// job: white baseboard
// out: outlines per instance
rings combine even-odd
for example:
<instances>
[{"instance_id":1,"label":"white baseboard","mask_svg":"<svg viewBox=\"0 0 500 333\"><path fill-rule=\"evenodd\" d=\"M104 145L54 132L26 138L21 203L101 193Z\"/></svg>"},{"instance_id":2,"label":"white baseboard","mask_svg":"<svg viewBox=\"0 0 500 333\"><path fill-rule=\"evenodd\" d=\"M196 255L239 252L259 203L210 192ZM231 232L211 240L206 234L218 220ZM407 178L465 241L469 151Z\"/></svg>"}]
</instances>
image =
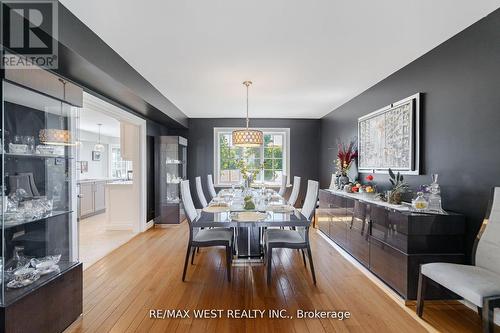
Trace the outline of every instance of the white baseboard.
<instances>
[{"instance_id":1,"label":"white baseboard","mask_svg":"<svg viewBox=\"0 0 500 333\"><path fill-rule=\"evenodd\" d=\"M430 326L430 325L417 316L415 312L407 307L403 298L389 287L380 279L355 259L352 256L339 246L321 231L317 228L317 233L323 238L348 261L351 263L366 276L401 306L424 326L429 329L430 328L434 331L436 330ZM475 305L465 300L460 300L460 302L471 309L476 312L477 310ZM500 325L500 309L495 309L495 315L494 320L495 324Z\"/></svg>"},{"instance_id":2,"label":"white baseboard","mask_svg":"<svg viewBox=\"0 0 500 333\"><path fill-rule=\"evenodd\" d=\"M154 227L154 221L153 219L149 221L148 221L145 226L145 230L143 231L145 231L153 227Z\"/></svg>"},{"instance_id":3,"label":"white baseboard","mask_svg":"<svg viewBox=\"0 0 500 333\"><path fill-rule=\"evenodd\" d=\"M499 310L498 308L494 310L494 322L495 324L500 326L500 308ZM477 309L476 305L466 300L460 300L460 302L474 311L477 311Z\"/></svg>"},{"instance_id":4,"label":"white baseboard","mask_svg":"<svg viewBox=\"0 0 500 333\"><path fill-rule=\"evenodd\" d=\"M389 287L385 283L372 273L360 263L322 232L318 229L315 231L323 238L341 255L348 261L365 275L369 279L375 284L387 295L393 300L407 313L413 318L429 332L438 332L437 330L418 316L415 311L406 306L404 299Z\"/></svg>"}]
</instances>

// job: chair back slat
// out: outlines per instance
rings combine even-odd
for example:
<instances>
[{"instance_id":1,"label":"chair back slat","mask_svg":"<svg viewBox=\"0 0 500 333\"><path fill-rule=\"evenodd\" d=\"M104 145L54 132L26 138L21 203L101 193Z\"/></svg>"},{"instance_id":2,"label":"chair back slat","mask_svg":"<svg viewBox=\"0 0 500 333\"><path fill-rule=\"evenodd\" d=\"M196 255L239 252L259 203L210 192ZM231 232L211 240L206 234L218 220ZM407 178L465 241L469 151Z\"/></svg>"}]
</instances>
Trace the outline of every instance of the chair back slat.
<instances>
[{"instance_id":1,"label":"chair back slat","mask_svg":"<svg viewBox=\"0 0 500 333\"><path fill-rule=\"evenodd\" d=\"M305 199L304 204L301 211L304 216L310 220L313 214L316 207L317 203L319 188L319 184L318 182L313 180L309 180Z\"/></svg>"},{"instance_id":2,"label":"chair back slat","mask_svg":"<svg viewBox=\"0 0 500 333\"><path fill-rule=\"evenodd\" d=\"M294 206L297 200L300 190L300 186L301 178L295 175L293 185L292 192L289 198L288 203L289 204L292 206Z\"/></svg>"},{"instance_id":3,"label":"chair back slat","mask_svg":"<svg viewBox=\"0 0 500 333\"><path fill-rule=\"evenodd\" d=\"M498 274L500 274L500 187L494 187L493 193L485 220L478 236L479 238L477 245L475 256L475 265L480 267L485 268Z\"/></svg>"},{"instance_id":4,"label":"chair back slat","mask_svg":"<svg viewBox=\"0 0 500 333\"><path fill-rule=\"evenodd\" d=\"M207 178L207 182L209 193L212 199L216 197L217 195L214 185L213 180L213 178L211 174L208 174Z\"/></svg>"},{"instance_id":5,"label":"chair back slat","mask_svg":"<svg viewBox=\"0 0 500 333\"><path fill-rule=\"evenodd\" d=\"M182 181L181 182L181 197L183 204L184 210L190 225L191 227L191 223L195 221L197 217L197 212L193 202L190 190L189 181L190 180L184 180Z\"/></svg>"},{"instance_id":6,"label":"chair back slat","mask_svg":"<svg viewBox=\"0 0 500 333\"><path fill-rule=\"evenodd\" d=\"M198 198L203 208L207 207L208 203L205 197L203 190L201 181L201 177L196 177L195 179Z\"/></svg>"},{"instance_id":7,"label":"chair back slat","mask_svg":"<svg viewBox=\"0 0 500 333\"><path fill-rule=\"evenodd\" d=\"M283 197L286 191L287 179L287 175L283 174L282 177L280 188L278 194L282 197Z\"/></svg>"}]
</instances>

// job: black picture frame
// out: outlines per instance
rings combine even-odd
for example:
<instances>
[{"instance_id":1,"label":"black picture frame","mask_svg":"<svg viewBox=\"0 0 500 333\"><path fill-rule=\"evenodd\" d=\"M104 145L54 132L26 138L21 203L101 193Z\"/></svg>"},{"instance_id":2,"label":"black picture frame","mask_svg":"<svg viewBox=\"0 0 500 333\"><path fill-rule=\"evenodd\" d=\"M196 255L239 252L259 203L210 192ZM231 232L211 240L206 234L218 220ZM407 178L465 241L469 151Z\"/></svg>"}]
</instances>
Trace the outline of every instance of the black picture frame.
<instances>
[{"instance_id":1,"label":"black picture frame","mask_svg":"<svg viewBox=\"0 0 500 333\"><path fill-rule=\"evenodd\" d=\"M102 158L102 153L98 151L92 151L92 160L95 161L100 161Z\"/></svg>"}]
</instances>

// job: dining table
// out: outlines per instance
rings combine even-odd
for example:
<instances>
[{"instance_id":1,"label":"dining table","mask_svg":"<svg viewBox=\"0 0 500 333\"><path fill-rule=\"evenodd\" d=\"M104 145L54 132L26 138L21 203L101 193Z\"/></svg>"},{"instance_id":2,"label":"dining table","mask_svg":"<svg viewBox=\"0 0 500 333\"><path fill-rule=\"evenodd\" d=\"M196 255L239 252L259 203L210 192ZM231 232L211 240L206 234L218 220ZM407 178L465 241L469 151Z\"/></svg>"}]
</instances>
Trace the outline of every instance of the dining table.
<instances>
[{"instance_id":1,"label":"dining table","mask_svg":"<svg viewBox=\"0 0 500 333\"><path fill-rule=\"evenodd\" d=\"M264 250L263 241L263 233L265 228L288 228L309 227L311 222L297 209L287 204L286 200L273 189L266 188L234 189L222 189L200 213L193 223L193 228L233 228L235 237L234 251L235 263L257 262L262 263ZM252 204L246 206L246 200L251 200Z\"/></svg>"}]
</instances>

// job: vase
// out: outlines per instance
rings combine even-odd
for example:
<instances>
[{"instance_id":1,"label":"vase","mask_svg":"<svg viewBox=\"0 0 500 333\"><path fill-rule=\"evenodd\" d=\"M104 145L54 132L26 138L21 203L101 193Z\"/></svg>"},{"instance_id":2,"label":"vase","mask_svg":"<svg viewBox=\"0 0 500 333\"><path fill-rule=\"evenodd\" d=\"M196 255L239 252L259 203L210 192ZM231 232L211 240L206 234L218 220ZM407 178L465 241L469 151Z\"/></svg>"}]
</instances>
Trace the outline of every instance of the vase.
<instances>
[{"instance_id":1,"label":"vase","mask_svg":"<svg viewBox=\"0 0 500 333\"><path fill-rule=\"evenodd\" d=\"M388 203L398 205L400 205L402 201L402 192L400 191L388 191Z\"/></svg>"},{"instance_id":2,"label":"vase","mask_svg":"<svg viewBox=\"0 0 500 333\"><path fill-rule=\"evenodd\" d=\"M345 184L346 185L350 183L349 177L346 176L348 175L341 175L339 178L340 189L341 188L343 188Z\"/></svg>"},{"instance_id":3,"label":"vase","mask_svg":"<svg viewBox=\"0 0 500 333\"><path fill-rule=\"evenodd\" d=\"M250 175L249 175L245 178L244 185L245 189L249 189L250 188L253 181L253 177Z\"/></svg>"}]
</instances>

